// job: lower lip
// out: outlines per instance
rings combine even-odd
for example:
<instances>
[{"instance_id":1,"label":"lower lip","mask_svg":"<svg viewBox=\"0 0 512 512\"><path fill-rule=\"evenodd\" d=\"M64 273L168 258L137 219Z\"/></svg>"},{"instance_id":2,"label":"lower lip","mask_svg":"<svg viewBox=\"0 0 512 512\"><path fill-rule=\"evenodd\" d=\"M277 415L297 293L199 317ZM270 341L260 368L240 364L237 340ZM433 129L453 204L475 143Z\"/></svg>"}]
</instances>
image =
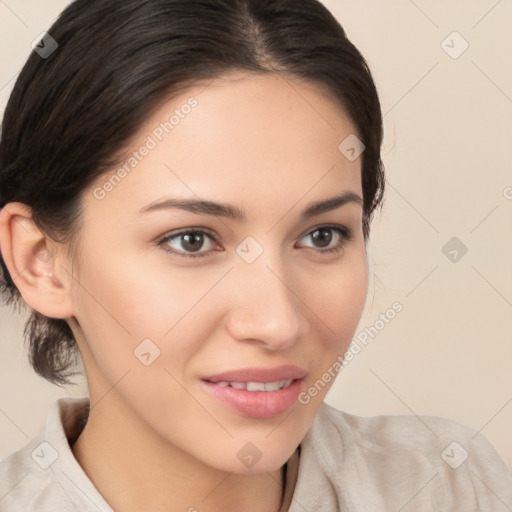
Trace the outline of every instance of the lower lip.
<instances>
[{"instance_id":1,"label":"lower lip","mask_svg":"<svg viewBox=\"0 0 512 512\"><path fill-rule=\"evenodd\" d=\"M296 379L288 387L273 391L250 391L234 388L230 386L220 386L210 382L202 381L207 391L224 404L241 415L253 418L262 419L275 417L289 409L296 401L300 392L301 386L303 379Z\"/></svg>"}]
</instances>

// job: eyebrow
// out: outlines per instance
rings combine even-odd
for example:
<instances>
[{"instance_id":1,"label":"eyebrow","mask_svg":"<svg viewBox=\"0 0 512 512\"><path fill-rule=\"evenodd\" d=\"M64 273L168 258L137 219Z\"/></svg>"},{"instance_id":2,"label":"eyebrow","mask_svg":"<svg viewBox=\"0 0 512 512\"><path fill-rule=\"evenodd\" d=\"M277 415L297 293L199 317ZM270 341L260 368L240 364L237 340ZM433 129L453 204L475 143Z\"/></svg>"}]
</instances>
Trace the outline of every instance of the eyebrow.
<instances>
[{"instance_id":1,"label":"eyebrow","mask_svg":"<svg viewBox=\"0 0 512 512\"><path fill-rule=\"evenodd\" d=\"M234 205L205 200L187 199L182 199L167 197L151 203L140 209L138 213L146 213L158 210L167 209L179 209L202 215L208 215L224 217L234 221L242 222L246 221L247 217L245 211ZM334 210L350 203L354 203L363 205L363 200L359 195L349 191L346 191L338 195L324 200L311 203L303 210L300 217L302 221L317 215Z\"/></svg>"}]
</instances>

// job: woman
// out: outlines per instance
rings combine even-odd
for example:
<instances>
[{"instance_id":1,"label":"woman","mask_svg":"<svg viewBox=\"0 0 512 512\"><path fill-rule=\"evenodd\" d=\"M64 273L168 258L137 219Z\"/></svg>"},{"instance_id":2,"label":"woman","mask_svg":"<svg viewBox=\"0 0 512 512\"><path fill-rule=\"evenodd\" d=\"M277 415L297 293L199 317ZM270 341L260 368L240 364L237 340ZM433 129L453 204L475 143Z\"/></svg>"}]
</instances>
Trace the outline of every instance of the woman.
<instances>
[{"instance_id":1,"label":"woman","mask_svg":"<svg viewBox=\"0 0 512 512\"><path fill-rule=\"evenodd\" d=\"M438 417L425 418L428 430L414 416L357 417L323 404L361 317L368 289L367 243L371 218L383 198L382 123L379 100L367 63L329 12L315 0L111 0L77 0L69 5L34 50L18 78L4 115L0 156L0 245L6 303L25 303L34 310L26 329L32 366L40 375L57 384L68 383L80 355L87 378L90 397L59 399L49 412L45 431L0 463L0 510L204 511L473 510L500 511L512 508L512 476L489 442L463 425Z\"/></svg>"}]
</instances>

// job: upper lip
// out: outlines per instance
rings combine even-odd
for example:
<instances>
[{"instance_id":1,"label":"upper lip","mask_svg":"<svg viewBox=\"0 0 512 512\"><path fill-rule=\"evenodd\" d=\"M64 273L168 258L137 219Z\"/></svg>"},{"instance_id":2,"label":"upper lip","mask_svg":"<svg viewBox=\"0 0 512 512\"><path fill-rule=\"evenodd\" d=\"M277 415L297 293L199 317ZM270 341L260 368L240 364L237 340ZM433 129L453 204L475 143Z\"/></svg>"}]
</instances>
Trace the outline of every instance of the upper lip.
<instances>
[{"instance_id":1,"label":"upper lip","mask_svg":"<svg viewBox=\"0 0 512 512\"><path fill-rule=\"evenodd\" d=\"M292 365L285 365L273 368L257 367L251 367L232 370L209 376L203 378L203 380L209 381L214 383L223 381L226 382L260 382L265 383L293 379L302 379L307 373L305 369Z\"/></svg>"}]
</instances>

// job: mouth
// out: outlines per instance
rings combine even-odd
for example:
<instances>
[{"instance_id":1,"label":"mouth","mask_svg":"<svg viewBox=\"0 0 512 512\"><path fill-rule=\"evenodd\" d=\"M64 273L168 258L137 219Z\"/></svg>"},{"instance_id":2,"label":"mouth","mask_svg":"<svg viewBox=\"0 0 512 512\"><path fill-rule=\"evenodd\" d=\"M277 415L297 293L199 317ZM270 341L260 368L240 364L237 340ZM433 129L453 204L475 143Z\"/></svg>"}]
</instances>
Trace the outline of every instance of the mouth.
<instances>
[{"instance_id":1,"label":"mouth","mask_svg":"<svg viewBox=\"0 0 512 512\"><path fill-rule=\"evenodd\" d=\"M236 382L220 381L213 383L218 386L225 387L229 386L236 389L243 389L251 392L258 391L276 391L280 389L284 388L293 383L293 379L285 379L287 380L282 380L270 382Z\"/></svg>"},{"instance_id":2,"label":"mouth","mask_svg":"<svg viewBox=\"0 0 512 512\"><path fill-rule=\"evenodd\" d=\"M257 419L265 419L277 416L285 412L296 402L307 372L303 369L296 366L282 366L277 368L248 368L226 372L201 379L205 391L219 403L240 415Z\"/></svg>"}]
</instances>

